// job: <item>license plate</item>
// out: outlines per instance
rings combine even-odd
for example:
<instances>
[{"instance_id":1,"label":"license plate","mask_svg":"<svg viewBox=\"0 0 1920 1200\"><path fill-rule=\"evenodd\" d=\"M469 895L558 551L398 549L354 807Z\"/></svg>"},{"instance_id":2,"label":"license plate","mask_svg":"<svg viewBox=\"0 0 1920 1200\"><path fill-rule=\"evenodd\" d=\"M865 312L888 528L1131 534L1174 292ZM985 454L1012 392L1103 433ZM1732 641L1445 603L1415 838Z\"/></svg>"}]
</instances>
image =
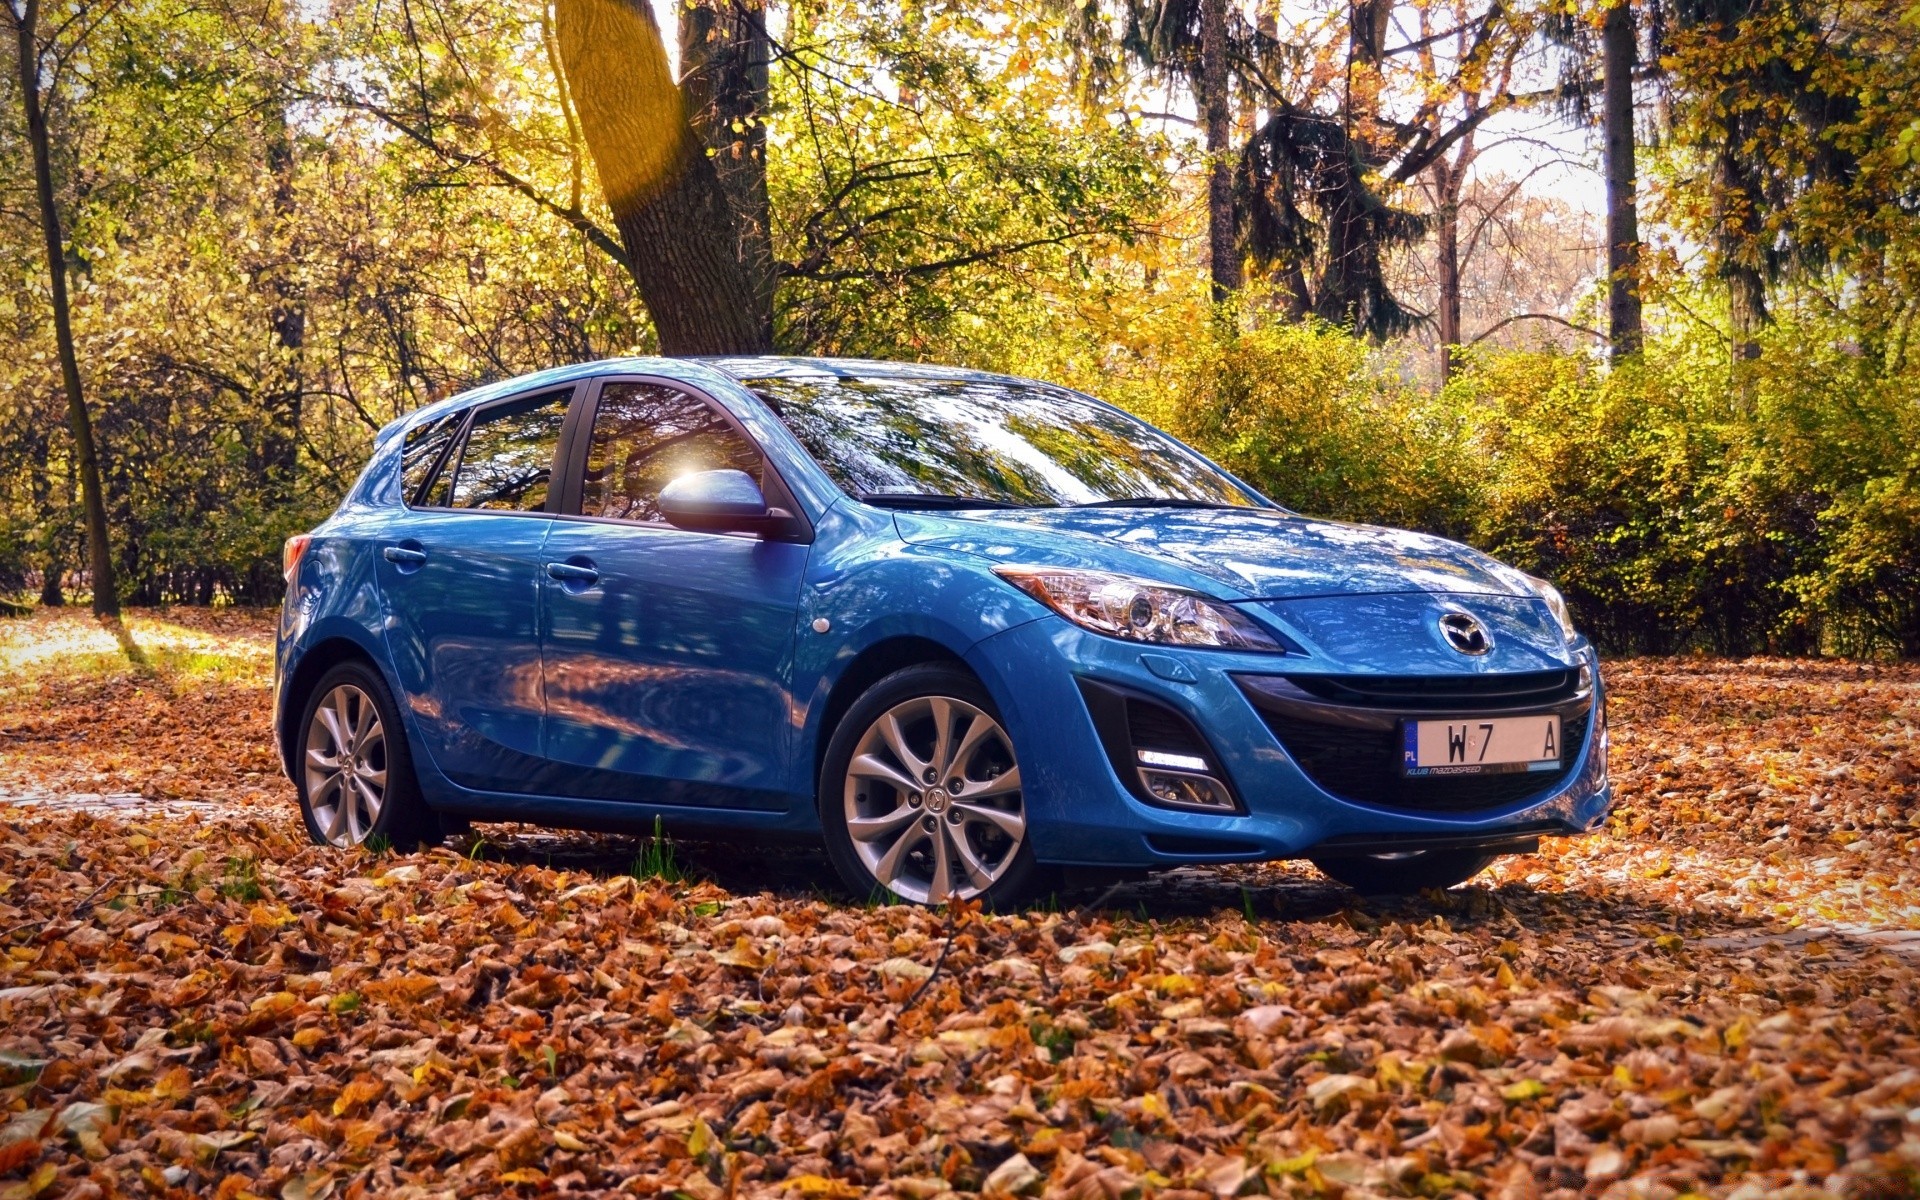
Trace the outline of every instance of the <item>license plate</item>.
<instances>
[{"instance_id":1,"label":"license plate","mask_svg":"<svg viewBox=\"0 0 1920 1200\"><path fill-rule=\"evenodd\" d=\"M1516 717L1406 721L1403 726L1403 773L1412 777L1555 770L1561 766L1561 722L1557 714Z\"/></svg>"}]
</instances>

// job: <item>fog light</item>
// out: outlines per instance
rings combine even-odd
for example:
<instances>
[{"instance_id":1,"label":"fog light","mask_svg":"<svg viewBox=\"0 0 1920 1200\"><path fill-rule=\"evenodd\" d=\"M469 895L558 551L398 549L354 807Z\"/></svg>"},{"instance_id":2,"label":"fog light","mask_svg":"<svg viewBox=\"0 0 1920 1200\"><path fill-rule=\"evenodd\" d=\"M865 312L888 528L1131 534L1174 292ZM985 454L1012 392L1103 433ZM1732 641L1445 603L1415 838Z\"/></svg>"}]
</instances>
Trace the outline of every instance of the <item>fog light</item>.
<instances>
[{"instance_id":1,"label":"fog light","mask_svg":"<svg viewBox=\"0 0 1920 1200\"><path fill-rule=\"evenodd\" d=\"M1162 803L1199 809L1233 811L1234 804L1226 787L1219 780L1207 775L1140 767L1139 776L1148 793ZM1143 752L1141 758L1152 752Z\"/></svg>"}]
</instances>

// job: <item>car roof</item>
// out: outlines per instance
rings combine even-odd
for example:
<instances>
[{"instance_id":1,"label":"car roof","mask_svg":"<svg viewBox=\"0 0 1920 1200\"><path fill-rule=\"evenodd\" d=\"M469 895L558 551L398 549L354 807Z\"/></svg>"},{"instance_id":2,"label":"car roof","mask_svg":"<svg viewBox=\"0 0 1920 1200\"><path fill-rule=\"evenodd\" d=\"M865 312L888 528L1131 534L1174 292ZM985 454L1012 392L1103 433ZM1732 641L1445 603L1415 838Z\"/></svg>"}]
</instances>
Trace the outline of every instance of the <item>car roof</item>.
<instances>
[{"instance_id":1,"label":"car roof","mask_svg":"<svg viewBox=\"0 0 1920 1200\"><path fill-rule=\"evenodd\" d=\"M1009 381L1012 377L951 366L854 358L763 355L755 356L647 357L617 357L565 365L486 384L434 402L397 418L382 429L376 440L383 442L404 429L416 427L450 412L530 390L573 383L585 377L620 372L656 374L672 377L701 374L687 371L688 366L717 371L737 381L829 375L840 378L943 380L953 382ZM697 377L685 381L697 384Z\"/></svg>"},{"instance_id":2,"label":"car roof","mask_svg":"<svg viewBox=\"0 0 1920 1200\"><path fill-rule=\"evenodd\" d=\"M739 380L816 377L824 374L840 378L939 380L958 382L977 381L1009 381L1012 377L960 367L932 364L869 359L765 355L761 356L714 356L689 360L707 364Z\"/></svg>"}]
</instances>

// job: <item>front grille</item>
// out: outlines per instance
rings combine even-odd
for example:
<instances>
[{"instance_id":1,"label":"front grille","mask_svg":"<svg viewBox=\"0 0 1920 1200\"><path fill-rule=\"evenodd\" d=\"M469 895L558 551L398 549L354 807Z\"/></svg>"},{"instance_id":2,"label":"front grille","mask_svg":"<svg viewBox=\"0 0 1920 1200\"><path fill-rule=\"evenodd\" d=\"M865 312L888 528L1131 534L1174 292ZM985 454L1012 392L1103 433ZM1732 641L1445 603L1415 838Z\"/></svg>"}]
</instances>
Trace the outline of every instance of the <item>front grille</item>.
<instances>
[{"instance_id":1,"label":"front grille","mask_svg":"<svg viewBox=\"0 0 1920 1200\"><path fill-rule=\"evenodd\" d=\"M1292 684L1315 697L1340 704L1401 709L1450 709L1473 708L1481 712L1510 707L1533 707L1549 705L1575 696L1579 681L1578 668L1540 672L1428 676L1339 676L1291 674L1284 677Z\"/></svg>"},{"instance_id":2,"label":"front grille","mask_svg":"<svg viewBox=\"0 0 1920 1200\"><path fill-rule=\"evenodd\" d=\"M1556 770L1472 775L1407 777L1401 771L1403 749L1397 722L1380 729L1322 723L1298 714L1259 709L1263 720L1302 771L1320 788L1341 799L1375 806L1427 812L1462 812L1503 807L1555 790L1566 782L1586 743L1591 708L1562 709L1563 765Z\"/></svg>"}]
</instances>

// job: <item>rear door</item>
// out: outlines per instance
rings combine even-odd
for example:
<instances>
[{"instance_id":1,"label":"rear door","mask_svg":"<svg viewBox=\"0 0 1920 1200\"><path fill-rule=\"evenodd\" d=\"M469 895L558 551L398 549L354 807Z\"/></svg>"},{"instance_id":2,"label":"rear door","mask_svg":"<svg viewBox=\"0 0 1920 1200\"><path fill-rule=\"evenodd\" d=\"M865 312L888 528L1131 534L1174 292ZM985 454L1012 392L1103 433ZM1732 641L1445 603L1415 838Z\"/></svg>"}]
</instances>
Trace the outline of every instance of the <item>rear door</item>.
<instances>
[{"instance_id":1,"label":"rear door","mask_svg":"<svg viewBox=\"0 0 1920 1200\"><path fill-rule=\"evenodd\" d=\"M684 531L667 524L658 512L658 493L670 480L690 471L733 468L748 472L776 505L798 510L757 446L720 406L673 381L639 377L601 380L579 422L567 500L547 539L543 647L547 707L546 756L569 767L562 791L571 795L712 807L785 809L793 784L788 759L794 735L789 683L798 601L809 546L743 535Z\"/></svg>"},{"instance_id":2,"label":"rear door","mask_svg":"<svg viewBox=\"0 0 1920 1200\"><path fill-rule=\"evenodd\" d=\"M550 493L562 428L576 389L571 385L480 405L459 417L457 429L424 429L403 453L407 511L392 523L378 568L386 610L388 643L401 691L433 763L454 783L479 790L529 792L540 772L544 715L538 622L542 551L551 524Z\"/></svg>"}]
</instances>

